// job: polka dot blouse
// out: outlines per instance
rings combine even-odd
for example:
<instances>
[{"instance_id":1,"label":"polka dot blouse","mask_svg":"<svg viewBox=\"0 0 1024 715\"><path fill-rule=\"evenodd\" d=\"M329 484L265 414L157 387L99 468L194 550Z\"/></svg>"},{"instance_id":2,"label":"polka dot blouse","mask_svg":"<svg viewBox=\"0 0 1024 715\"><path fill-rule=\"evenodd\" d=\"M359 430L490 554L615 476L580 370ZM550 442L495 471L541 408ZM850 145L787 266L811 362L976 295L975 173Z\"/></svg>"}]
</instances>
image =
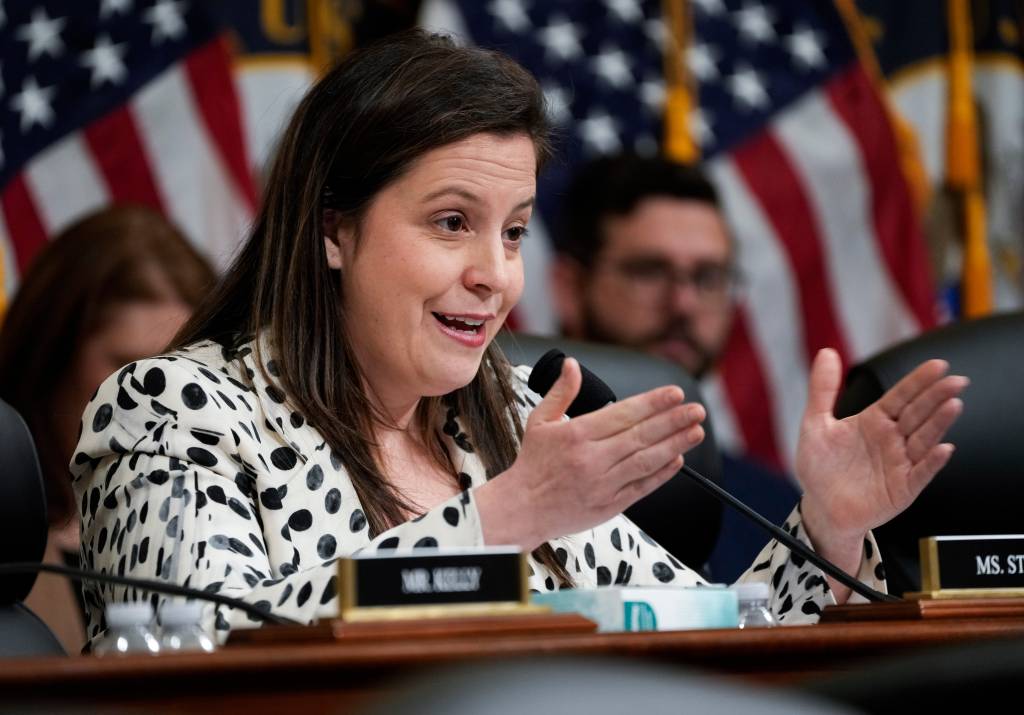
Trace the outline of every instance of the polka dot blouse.
<instances>
[{"instance_id":1,"label":"polka dot blouse","mask_svg":"<svg viewBox=\"0 0 1024 715\"><path fill-rule=\"evenodd\" d=\"M473 492L487 478L457 415L448 411L442 437L460 476L463 491L423 515L371 538L364 512L342 464L317 430L287 404L272 360L265 366L269 382L257 365L252 342L228 347L206 341L175 353L130 364L103 382L83 415L82 433L71 467L82 519L82 563L86 568L142 578L156 578L245 599L260 608L305 622L337 614L336 558L376 549L481 546L484 541ZM617 585L697 585L703 578L674 558L622 515L586 531L552 540L555 554L581 588ZM832 597L821 571L772 540L740 580L771 583L771 609L783 623L813 622ZM84 587L90 641L104 631L103 609L106 603L159 598L125 587L87 582ZM228 607L207 604L204 618L223 640L231 628L259 625L252 617ZM869 536L858 578L884 590L877 549ZM518 367L514 372L520 412L524 417L540 399L526 387L530 368ZM557 588L549 570L531 558L530 587L539 592ZM789 517L784 528L808 544L797 509Z\"/></svg>"}]
</instances>

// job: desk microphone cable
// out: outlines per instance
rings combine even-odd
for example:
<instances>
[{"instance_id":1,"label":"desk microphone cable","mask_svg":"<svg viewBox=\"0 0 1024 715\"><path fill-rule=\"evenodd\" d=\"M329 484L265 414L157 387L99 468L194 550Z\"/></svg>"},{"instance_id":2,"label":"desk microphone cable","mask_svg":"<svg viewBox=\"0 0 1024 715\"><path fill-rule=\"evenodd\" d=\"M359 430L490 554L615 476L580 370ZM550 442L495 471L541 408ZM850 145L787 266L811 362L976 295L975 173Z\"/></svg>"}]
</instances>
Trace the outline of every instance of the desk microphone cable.
<instances>
[{"instance_id":1,"label":"desk microphone cable","mask_svg":"<svg viewBox=\"0 0 1024 715\"><path fill-rule=\"evenodd\" d=\"M260 621L280 625L307 625L301 622L265 611L251 603L241 599L162 581L121 576L53 564L25 562L0 564L0 576L34 573L52 573L81 580L130 586L145 591L189 598L210 602L242 611L251 617Z\"/></svg>"}]
</instances>

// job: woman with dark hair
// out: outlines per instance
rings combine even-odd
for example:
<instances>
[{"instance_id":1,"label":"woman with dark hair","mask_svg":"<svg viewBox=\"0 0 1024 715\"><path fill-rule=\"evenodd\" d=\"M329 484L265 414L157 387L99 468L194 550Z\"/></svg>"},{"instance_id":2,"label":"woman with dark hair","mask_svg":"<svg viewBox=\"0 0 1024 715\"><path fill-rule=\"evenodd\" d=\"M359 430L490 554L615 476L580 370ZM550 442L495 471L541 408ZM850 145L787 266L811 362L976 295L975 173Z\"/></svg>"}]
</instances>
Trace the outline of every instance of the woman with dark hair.
<instances>
[{"instance_id":1,"label":"woman with dark hair","mask_svg":"<svg viewBox=\"0 0 1024 715\"><path fill-rule=\"evenodd\" d=\"M336 612L335 558L362 550L515 544L531 552L531 588L700 582L700 577L652 542L618 512L677 473L683 452L701 440L703 411L673 386L651 391L568 421L562 415L580 387L579 366L567 359L559 380L542 401L526 387L527 368L511 368L491 340L524 289L520 247L533 206L536 175L550 151L542 95L535 80L508 57L412 32L353 54L319 81L300 104L283 138L254 231L225 279L178 337L173 354L128 365L106 381L87 409L73 469L83 517L82 554L88 567L169 580L247 599L260 607L305 621ZM834 352L818 359L801 457L808 497L789 520L789 529L858 575L880 586L877 551L864 541L870 528L905 506L947 457L950 447L938 441L958 410L959 378L942 378L942 364L926 365L878 406L847 422L837 423L821 407L838 388L839 368ZM773 542L743 578L773 583L772 609L785 621L813 620L823 604L849 595ZM91 638L103 631L103 605L144 595L118 587L86 585ZM208 605L206 622L223 632L254 621L230 608Z\"/></svg>"},{"instance_id":2,"label":"woman with dark hair","mask_svg":"<svg viewBox=\"0 0 1024 715\"><path fill-rule=\"evenodd\" d=\"M215 281L213 270L172 224L149 208L127 205L104 209L74 223L40 251L31 264L0 327L0 396L24 417L36 442L44 479L50 528L47 560L58 560L63 551L77 561L79 524L68 465L78 439L81 413L101 382L117 368L133 360L160 353L171 340ZM79 610L71 599L47 597L55 590L67 591L57 579L43 577L27 601L58 633L65 645L82 640Z\"/></svg>"}]
</instances>

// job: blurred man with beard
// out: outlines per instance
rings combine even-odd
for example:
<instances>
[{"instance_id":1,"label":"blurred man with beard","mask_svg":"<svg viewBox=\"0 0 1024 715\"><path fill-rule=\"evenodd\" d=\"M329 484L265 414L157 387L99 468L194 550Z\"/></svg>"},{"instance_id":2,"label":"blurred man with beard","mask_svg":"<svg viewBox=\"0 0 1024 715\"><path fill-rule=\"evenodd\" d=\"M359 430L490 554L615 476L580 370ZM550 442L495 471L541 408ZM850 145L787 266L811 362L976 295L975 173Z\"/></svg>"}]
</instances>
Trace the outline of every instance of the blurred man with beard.
<instances>
[{"instance_id":1,"label":"blurred man with beard","mask_svg":"<svg viewBox=\"0 0 1024 715\"><path fill-rule=\"evenodd\" d=\"M583 167L574 177L564 201L553 269L552 289L562 329L567 337L630 347L671 360L699 379L711 370L725 346L731 324L739 278L735 268L734 248L714 187L698 168L651 157L621 155L600 158ZM781 522L796 503L799 494L789 478L750 462L723 455L723 486L774 521ZM722 537L711 560L712 575L723 582L737 576L769 538L726 507L723 517Z\"/></svg>"}]
</instances>

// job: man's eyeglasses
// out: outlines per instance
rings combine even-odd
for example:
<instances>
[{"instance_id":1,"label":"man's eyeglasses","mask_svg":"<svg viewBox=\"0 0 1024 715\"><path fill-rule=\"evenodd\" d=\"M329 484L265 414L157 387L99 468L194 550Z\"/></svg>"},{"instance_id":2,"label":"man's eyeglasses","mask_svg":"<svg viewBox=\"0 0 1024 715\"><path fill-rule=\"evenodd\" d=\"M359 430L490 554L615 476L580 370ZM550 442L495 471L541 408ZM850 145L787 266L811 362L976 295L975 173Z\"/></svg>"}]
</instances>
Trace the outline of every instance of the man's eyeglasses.
<instances>
[{"instance_id":1,"label":"man's eyeglasses","mask_svg":"<svg viewBox=\"0 0 1024 715\"><path fill-rule=\"evenodd\" d=\"M711 262L699 263L692 268L679 268L666 261L658 259L624 259L612 265L619 274L633 285L636 290L647 297L665 296L673 286L683 287L692 285L700 299L710 302L723 300L732 296L739 283L739 274L731 265Z\"/></svg>"}]
</instances>

